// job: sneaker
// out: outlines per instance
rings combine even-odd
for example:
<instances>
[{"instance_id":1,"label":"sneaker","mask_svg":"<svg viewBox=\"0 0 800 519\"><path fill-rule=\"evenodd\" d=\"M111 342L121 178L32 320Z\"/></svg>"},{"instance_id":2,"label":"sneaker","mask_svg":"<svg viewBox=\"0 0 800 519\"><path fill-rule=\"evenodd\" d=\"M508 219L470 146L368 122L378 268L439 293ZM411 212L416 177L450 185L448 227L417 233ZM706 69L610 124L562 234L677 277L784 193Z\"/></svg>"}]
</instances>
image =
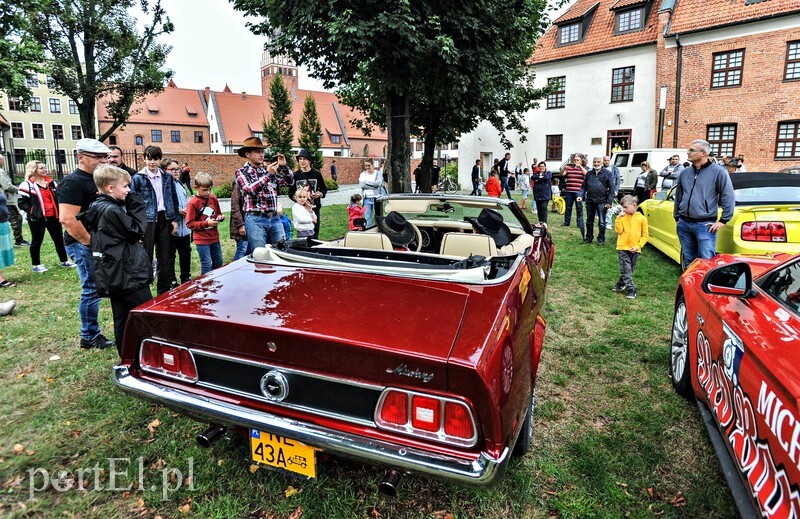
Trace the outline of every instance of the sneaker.
<instances>
[{"instance_id":1,"label":"sneaker","mask_svg":"<svg viewBox=\"0 0 800 519\"><path fill-rule=\"evenodd\" d=\"M39 273L42 273L48 271L48 268L42 264L38 265L35 265L32 269L32 271Z\"/></svg>"},{"instance_id":2,"label":"sneaker","mask_svg":"<svg viewBox=\"0 0 800 519\"><path fill-rule=\"evenodd\" d=\"M25 240L21 240L23 241L17 242L16 241L15 246L24 247L30 247L31 243Z\"/></svg>"},{"instance_id":3,"label":"sneaker","mask_svg":"<svg viewBox=\"0 0 800 519\"><path fill-rule=\"evenodd\" d=\"M629 299L635 299L637 295L635 287L634 289L628 289L626 294L626 298Z\"/></svg>"},{"instance_id":4,"label":"sneaker","mask_svg":"<svg viewBox=\"0 0 800 519\"><path fill-rule=\"evenodd\" d=\"M103 349L109 348L116 345L115 343L107 338L102 334L100 334L94 338L90 340L81 338L80 343L80 348L85 349L92 349L90 348Z\"/></svg>"},{"instance_id":5,"label":"sneaker","mask_svg":"<svg viewBox=\"0 0 800 519\"><path fill-rule=\"evenodd\" d=\"M625 290L626 286L623 284L617 283L610 289L614 292L621 292Z\"/></svg>"},{"instance_id":6,"label":"sneaker","mask_svg":"<svg viewBox=\"0 0 800 519\"><path fill-rule=\"evenodd\" d=\"M67 268L77 268L77 264L70 260L68 260L66 261L61 263L61 266Z\"/></svg>"}]
</instances>

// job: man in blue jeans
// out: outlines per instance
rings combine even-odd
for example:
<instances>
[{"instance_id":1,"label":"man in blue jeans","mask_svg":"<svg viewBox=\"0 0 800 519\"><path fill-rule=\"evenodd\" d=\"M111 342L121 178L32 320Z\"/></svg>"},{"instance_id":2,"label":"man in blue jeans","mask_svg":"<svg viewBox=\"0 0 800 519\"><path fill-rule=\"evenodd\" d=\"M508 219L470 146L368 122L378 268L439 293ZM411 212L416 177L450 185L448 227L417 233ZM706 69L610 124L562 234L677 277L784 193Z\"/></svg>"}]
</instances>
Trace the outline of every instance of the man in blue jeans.
<instances>
[{"instance_id":1,"label":"man in blue jeans","mask_svg":"<svg viewBox=\"0 0 800 519\"><path fill-rule=\"evenodd\" d=\"M248 160L235 174L236 181L240 187L243 200L244 224L250 250L254 251L257 247L263 247L268 243L273 244L285 239L283 223L277 210L278 202L278 186L289 187L293 182L294 176L287 166L285 156L278 154L275 161L264 167L264 153L265 147L257 136L245 139L242 147L236 151L239 156Z\"/></svg>"},{"instance_id":2,"label":"man in blue jeans","mask_svg":"<svg viewBox=\"0 0 800 519\"><path fill-rule=\"evenodd\" d=\"M93 259L90 247L90 234L77 218L78 214L84 211L99 196L92 174L99 165L107 163L108 157L111 150L99 141L87 138L79 140L76 145L78 168L64 179L57 192L59 208L59 219L65 230L64 239L66 249L72 260L76 263L82 289L79 305L79 313L81 322L80 347L86 349L92 348L103 349L114 346L114 342L105 337L101 332L98 321L98 315L100 300L95 287Z\"/></svg>"},{"instance_id":3,"label":"man in blue jeans","mask_svg":"<svg viewBox=\"0 0 800 519\"><path fill-rule=\"evenodd\" d=\"M681 247L682 266L684 270L697 258L712 258L716 253L716 245L717 231L725 225L733 216L735 201L735 195L730 178L725 168L709 160L710 146L708 142L703 140L694 140L688 151L688 159L693 164L680 172L674 192L675 201L673 215L677 223L677 232ZM718 220L718 209L721 205L722 213Z\"/></svg>"}]
</instances>

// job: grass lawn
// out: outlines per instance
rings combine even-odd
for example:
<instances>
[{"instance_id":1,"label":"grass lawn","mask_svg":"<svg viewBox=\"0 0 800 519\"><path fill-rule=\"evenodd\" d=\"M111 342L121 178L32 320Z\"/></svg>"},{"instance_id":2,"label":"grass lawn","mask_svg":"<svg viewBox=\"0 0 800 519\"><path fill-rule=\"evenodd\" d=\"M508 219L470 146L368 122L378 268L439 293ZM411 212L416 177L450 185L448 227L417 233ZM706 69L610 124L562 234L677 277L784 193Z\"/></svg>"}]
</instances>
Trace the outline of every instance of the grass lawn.
<instances>
[{"instance_id":1,"label":"grass lawn","mask_svg":"<svg viewBox=\"0 0 800 519\"><path fill-rule=\"evenodd\" d=\"M530 455L512 462L503 482L491 488L460 487L411 475L404 479L398 499L384 499L376 490L385 470L339 459L321 460L317 479L308 481L265 470L250 473L246 447L232 439L223 439L205 451L193 439L205 426L161 408L129 397L116 390L109 376L117 351L79 350L77 303L80 291L77 271L60 268L51 242L46 238L43 260L51 269L43 274L32 273L28 251L17 247L17 265L3 271L18 286L0 290L0 300L15 298L19 303L12 316L0 318L0 513L12 517L66 517L331 518L380 518L733 517L737 513L696 408L673 393L666 370L674 290L680 267L650 246L646 247L635 275L640 295L633 301L609 290L619 275L612 231L605 246L582 245L577 228L562 228L560 215L550 221L558 251L548 290L547 318L548 330L538 379L534 442ZM322 238L342 235L347 225L345 205L323 208ZM113 336L110 306L106 300L101 304L101 325L107 335ZM221 228L226 262L234 255L226 223ZM199 273L199 263L195 254L192 272Z\"/></svg>"}]
</instances>

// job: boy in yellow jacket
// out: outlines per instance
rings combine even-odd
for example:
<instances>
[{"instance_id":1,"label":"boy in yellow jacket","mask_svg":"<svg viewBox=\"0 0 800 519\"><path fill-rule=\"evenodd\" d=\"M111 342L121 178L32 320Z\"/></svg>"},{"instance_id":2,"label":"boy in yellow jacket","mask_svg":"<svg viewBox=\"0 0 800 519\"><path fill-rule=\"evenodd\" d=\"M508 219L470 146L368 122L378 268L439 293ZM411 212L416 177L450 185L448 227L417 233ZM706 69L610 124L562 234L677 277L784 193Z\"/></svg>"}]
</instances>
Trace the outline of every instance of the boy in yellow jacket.
<instances>
[{"instance_id":1,"label":"boy in yellow jacket","mask_svg":"<svg viewBox=\"0 0 800 519\"><path fill-rule=\"evenodd\" d=\"M615 230L618 235L617 244L617 250L621 276L612 289L616 292L626 291L626 298L631 299L636 298L636 287L632 277L639 255L649 236L647 218L642 214L637 212L637 198L628 194L621 199L622 213L615 221Z\"/></svg>"}]
</instances>

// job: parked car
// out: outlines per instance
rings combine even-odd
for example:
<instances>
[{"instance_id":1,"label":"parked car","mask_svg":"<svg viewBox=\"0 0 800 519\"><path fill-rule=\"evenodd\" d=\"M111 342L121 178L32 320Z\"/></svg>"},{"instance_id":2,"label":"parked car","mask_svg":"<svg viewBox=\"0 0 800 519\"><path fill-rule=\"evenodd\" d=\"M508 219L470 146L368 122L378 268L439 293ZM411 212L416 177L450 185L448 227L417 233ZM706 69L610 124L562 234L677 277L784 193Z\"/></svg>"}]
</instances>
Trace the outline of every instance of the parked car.
<instances>
[{"instance_id":1,"label":"parked car","mask_svg":"<svg viewBox=\"0 0 800 519\"><path fill-rule=\"evenodd\" d=\"M777 254L773 257L746 258L726 254L695 262L680 278L676 295L669 368L673 386L681 394L697 401L707 429L742 517L797 517L800 512L800 413L798 407L800 394L800 255Z\"/></svg>"},{"instance_id":2,"label":"parked car","mask_svg":"<svg viewBox=\"0 0 800 519\"><path fill-rule=\"evenodd\" d=\"M386 234L375 227L328 242L303 238L256 250L253 255L223 267L160 296L130 313L119 364L112 369L116 385L128 394L163 405L212 426L197 439L207 446L227 427L249 439L253 461L312 477L316 475L316 452L325 452L391 468L380 489L391 496L402 473L412 472L462 483L485 485L501 479L512 451L522 455L530 448L536 379L546 326L543 309L555 248L545 225L532 225L514 201L493 198L437 194L380 196L376 204L377 216L399 211L412 225L415 237L408 251L395 251ZM512 235L533 234L532 245L521 254L499 255L491 236L472 233L472 220L486 208L497 210Z\"/></svg>"},{"instance_id":3,"label":"parked car","mask_svg":"<svg viewBox=\"0 0 800 519\"><path fill-rule=\"evenodd\" d=\"M679 155L680 159L679 163L682 164L687 161L687 152L685 148L654 148L650 149L643 149L625 150L613 153L610 162L619 168L621 177L620 191L620 195L633 193L637 177L642 173L641 163L646 161L650 164L651 168L659 172L669 163L669 159L674 155ZM661 189L663 178L659 176L657 189Z\"/></svg>"},{"instance_id":4,"label":"parked car","mask_svg":"<svg viewBox=\"0 0 800 519\"><path fill-rule=\"evenodd\" d=\"M734 215L731 221L719 230L716 247L718 253L753 254L766 254L774 252L800 253L800 176L788 174L747 172L730 174L736 199ZM676 230L676 223L673 216L674 200L674 189L667 192L657 192L653 198L642 203L638 209L648 218L649 243L677 262L681 263L681 249Z\"/></svg>"}]
</instances>

